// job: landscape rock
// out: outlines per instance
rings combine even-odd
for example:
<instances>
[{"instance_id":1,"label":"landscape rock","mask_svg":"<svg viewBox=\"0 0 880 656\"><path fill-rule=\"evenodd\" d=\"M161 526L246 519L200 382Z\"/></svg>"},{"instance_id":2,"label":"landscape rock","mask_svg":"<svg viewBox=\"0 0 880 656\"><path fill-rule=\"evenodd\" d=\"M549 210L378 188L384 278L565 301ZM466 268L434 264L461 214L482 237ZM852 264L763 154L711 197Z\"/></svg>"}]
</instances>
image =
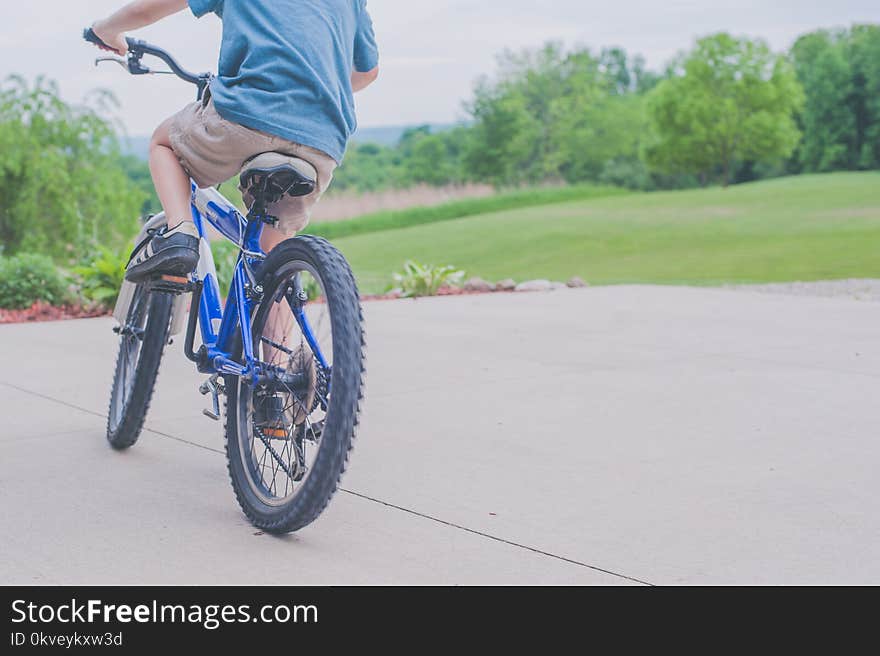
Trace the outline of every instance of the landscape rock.
<instances>
[{"instance_id":1,"label":"landscape rock","mask_svg":"<svg viewBox=\"0 0 880 656\"><path fill-rule=\"evenodd\" d=\"M517 283L512 279L505 279L498 282L495 287L496 291L513 291L517 288Z\"/></svg>"},{"instance_id":2,"label":"landscape rock","mask_svg":"<svg viewBox=\"0 0 880 656\"><path fill-rule=\"evenodd\" d=\"M524 282L516 286L515 291L520 292L533 292L550 291L554 289L554 283L548 280L533 280Z\"/></svg>"},{"instance_id":3,"label":"landscape rock","mask_svg":"<svg viewBox=\"0 0 880 656\"><path fill-rule=\"evenodd\" d=\"M584 288L589 285L581 278L576 276L570 279L566 284L568 288Z\"/></svg>"},{"instance_id":4,"label":"landscape rock","mask_svg":"<svg viewBox=\"0 0 880 656\"><path fill-rule=\"evenodd\" d=\"M468 280L464 283L464 290L468 292L473 292L486 293L494 291L495 287L489 282L478 277L475 277Z\"/></svg>"}]
</instances>

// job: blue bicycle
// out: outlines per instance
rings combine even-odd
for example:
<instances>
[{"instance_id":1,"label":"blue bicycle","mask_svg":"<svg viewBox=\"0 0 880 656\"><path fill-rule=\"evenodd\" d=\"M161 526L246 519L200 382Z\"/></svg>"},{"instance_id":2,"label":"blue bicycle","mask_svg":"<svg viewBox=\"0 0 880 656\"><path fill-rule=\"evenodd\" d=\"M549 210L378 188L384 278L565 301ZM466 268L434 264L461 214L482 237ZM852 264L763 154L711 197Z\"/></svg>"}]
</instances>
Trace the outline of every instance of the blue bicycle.
<instances>
[{"instance_id":1,"label":"blue bicycle","mask_svg":"<svg viewBox=\"0 0 880 656\"><path fill-rule=\"evenodd\" d=\"M201 260L192 278L163 277L140 284L124 283L114 314L119 324L120 345L111 393L107 437L114 449L132 448L141 434L165 347L186 322L185 354L208 379L199 390L212 398L212 408L204 413L214 420L221 420L220 396L225 397L225 437L229 476L240 506L252 523L264 531L281 534L295 531L313 522L329 503L344 473L356 430L363 385L364 339L359 295L351 269L341 253L324 239L302 235L284 242L267 254L260 250L260 237L265 225L276 223L266 210L285 195L307 195L316 185L308 164L279 152L252 159L241 173L241 186L254 201L245 217L215 189L193 189L192 216L201 237ZM131 38L127 58L103 57L97 60L117 62L133 75L171 73L196 86L201 100L212 75L187 73L165 50ZM222 304L215 265L206 235L209 224L240 249L226 303ZM147 221L138 241L143 242L167 226L162 213ZM171 71L151 71L142 61L147 54L167 63ZM91 30L85 30L86 40L102 45ZM187 296L191 296L189 315L185 321ZM202 345L194 347L198 331Z\"/></svg>"}]
</instances>

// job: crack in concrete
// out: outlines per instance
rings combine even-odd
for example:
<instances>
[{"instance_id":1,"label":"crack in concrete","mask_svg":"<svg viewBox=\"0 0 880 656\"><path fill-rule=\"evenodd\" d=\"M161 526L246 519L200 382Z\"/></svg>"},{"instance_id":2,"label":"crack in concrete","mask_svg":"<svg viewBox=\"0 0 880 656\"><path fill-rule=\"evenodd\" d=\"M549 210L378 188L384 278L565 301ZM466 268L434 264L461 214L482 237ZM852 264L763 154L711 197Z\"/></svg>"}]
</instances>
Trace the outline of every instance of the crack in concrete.
<instances>
[{"instance_id":1,"label":"crack in concrete","mask_svg":"<svg viewBox=\"0 0 880 656\"><path fill-rule=\"evenodd\" d=\"M655 585L646 581L617 572L523 544L461 525L430 515L341 487L340 491L349 495L452 528L502 544L598 572L617 578L648 586ZM5 382L0 381L0 385L100 418L107 419L106 415L53 397L48 395ZM160 431L152 429L145 425L143 430L149 433L217 454L225 455L225 451L206 446Z\"/></svg>"}]
</instances>

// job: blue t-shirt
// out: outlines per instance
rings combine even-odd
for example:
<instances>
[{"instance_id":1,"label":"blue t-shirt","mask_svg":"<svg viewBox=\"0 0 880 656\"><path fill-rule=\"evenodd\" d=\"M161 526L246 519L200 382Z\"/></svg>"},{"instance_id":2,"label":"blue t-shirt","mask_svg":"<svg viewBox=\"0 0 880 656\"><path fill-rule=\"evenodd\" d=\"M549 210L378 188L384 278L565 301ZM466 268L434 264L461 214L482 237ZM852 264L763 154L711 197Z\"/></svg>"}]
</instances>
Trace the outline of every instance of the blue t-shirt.
<instances>
[{"instance_id":1,"label":"blue t-shirt","mask_svg":"<svg viewBox=\"0 0 880 656\"><path fill-rule=\"evenodd\" d=\"M366 7L366 0L188 0L191 9L198 18L212 11L223 18L223 34L218 73L210 88L217 112L225 119L320 150L341 163L350 137L357 127L351 81L351 71L369 72L378 66L378 53L372 22Z\"/></svg>"}]
</instances>

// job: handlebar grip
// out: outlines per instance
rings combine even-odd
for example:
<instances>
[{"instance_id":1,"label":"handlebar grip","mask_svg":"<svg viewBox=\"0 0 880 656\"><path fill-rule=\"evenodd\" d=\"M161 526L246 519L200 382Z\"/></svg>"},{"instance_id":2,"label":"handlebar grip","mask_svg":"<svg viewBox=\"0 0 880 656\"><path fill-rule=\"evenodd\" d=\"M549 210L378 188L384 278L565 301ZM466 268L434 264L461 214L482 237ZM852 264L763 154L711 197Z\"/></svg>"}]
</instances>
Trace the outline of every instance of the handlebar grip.
<instances>
[{"instance_id":1,"label":"handlebar grip","mask_svg":"<svg viewBox=\"0 0 880 656\"><path fill-rule=\"evenodd\" d=\"M83 32L83 37L86 41L94 44L101 48L106 50L115 52L116 50L108 45L99 38L94 31L92 27L88 27Z\"/></svg>"}]
</instances>

